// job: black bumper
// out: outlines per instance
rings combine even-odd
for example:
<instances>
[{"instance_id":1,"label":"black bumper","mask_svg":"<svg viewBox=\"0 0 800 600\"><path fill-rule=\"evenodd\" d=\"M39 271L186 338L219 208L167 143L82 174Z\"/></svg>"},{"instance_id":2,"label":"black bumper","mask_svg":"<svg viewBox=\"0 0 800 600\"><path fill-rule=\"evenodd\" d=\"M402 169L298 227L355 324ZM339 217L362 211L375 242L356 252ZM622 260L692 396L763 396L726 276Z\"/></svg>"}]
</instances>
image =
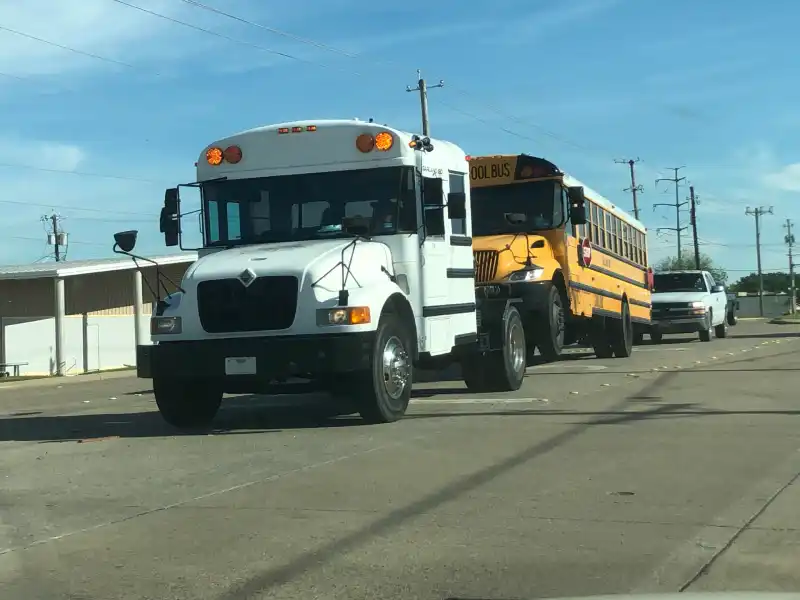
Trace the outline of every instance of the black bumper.
<instances>
[{"instance_id":1,"label":"black bumper","mask_svg":"<svg viewBox=\"0 0 800 600\"><path fill-rule=\"evenodd\" d=\"M538 312L546 309L552 282L546 281L539 282L515 282L495 284L481 284L476 287L476 295L479 300L515 299L519 301L516 307L525 312Z\"/></svg>"},{"instance_id":2,"label":"black bumper","mask_svg":"<svg viewBox=\"0 0 800 600\"><path fill-rule=\"evenodd\" d=\"M361 370L369 367L371 354L374 346L375 332L304 336L289 336L165 342L152 345L141 345L137 347L137 375L141 378L165 377L174 378L202 378L218 380L265 382L295 375L311 374L317 376ZM225 368L226 358L255 357L256 373L252 375L226 375Z\"/></svg>"},{"instance_id":3,"label":"black bumper","mask_svg":"<svg viewBox=\"0 0 800 600\"><path fill-rule=\"evenodd\" d=\"M707 328L707 321L704 315L695 317L682 317L666 319L653 319L651 326L653 330L666 334L693 333L697 333Z\"/></svg>"}]
</instances>

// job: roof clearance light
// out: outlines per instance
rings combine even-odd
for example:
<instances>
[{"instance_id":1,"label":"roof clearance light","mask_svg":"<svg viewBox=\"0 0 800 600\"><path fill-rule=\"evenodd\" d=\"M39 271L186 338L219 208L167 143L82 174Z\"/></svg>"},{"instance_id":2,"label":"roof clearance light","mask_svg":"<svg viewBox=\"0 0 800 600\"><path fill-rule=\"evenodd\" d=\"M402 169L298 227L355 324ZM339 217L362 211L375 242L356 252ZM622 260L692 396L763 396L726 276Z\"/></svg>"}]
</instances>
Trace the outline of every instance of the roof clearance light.
<instances>
[{"instance_id":1,"label":"roof clearance light","mask_svg":"<svg viewBox=\"0 0 800 600\"><path fill-rule=\"evenodd\" d=\"M296 133L303 132L304 130L304 128L299 126L295 126L291 128L292 133Z\"/></svg>"},{"instance_id":2,"label":"roof clearance light","mask_svg":"<svg viewBox=\"0 0 800 600\"><path fill-rule=\"evenodd\" d=\"M316 132L317 130L317 126L315 125L310 125L306 127L306 131L312 132Z\"/></svg>"},{"instance_id":3,"label":"roof clearance light","mask_svg":"<svg viewBox=\"0 0 800 600\"><path fill-rule=\"evenodd\" d=\"M223 150L218 147L212 147L206 150L206 159L209 165L213 166L217 166L221 164L223 160Z\"/></svg>"},{"instance_id":4,"label":"roof clearance light","mask_svg":"<svg viewBox=\"0 0 800 600\"><path fill-rule=\"evenodd\" d=\"M282 127L277 129L278 134L286 134L290 132L289 128Z\"/></svg>"},{"instance_id":5,"label":"roof clearance light","mask_svg":"<svg viewBox=\"0 0 800 600\"><path fill-rule=\"evenodd\" d=\"M393 145L394 140L392 135L388 132L379 132L375 137L375 148L381 151L387 151L391 149Z\"/></svg>"},{"instance_id":6,"label":"roof clearance light","mask_svg":"<svg viewBox=\"0 0 800 600\"><path fill-rule=\"evenodd\" d=\"M356 140L356 145L359 151L363 153L367 153L373 150L375 146L375 139L370 135L365 133L358 136Z\"/></svg>"},{"instance_id":7,"label":"roof clearance light","mask_svg":"<svg viewBox=\"0 0 800 600\"><path fill-rule=\"evenodd\" d=\"M240 162L243 156L242 152L241 147L234 145L228 147L224 150L223 157L225 161L231 164L236 164Z\"/></svg>"}]
</instances>

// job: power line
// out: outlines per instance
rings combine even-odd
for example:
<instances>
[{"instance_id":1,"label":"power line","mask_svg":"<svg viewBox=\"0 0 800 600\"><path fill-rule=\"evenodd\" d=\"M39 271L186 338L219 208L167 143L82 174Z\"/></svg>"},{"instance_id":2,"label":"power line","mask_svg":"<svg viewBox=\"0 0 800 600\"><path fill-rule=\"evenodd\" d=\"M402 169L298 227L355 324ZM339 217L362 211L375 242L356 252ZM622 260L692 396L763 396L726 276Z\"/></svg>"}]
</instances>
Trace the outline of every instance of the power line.
<instances>
[{"instance_id":1,"label":"power line","mask_svg":"<svg viewBox=\"0 0 800 600\"><path fill-rule=\"evenodd\" d=\"M0 25L0 31L5 31L12 34L32 40L67 51L101 61L135 69L134 65L78 49L42 38L17 30Z\"/></svg>"},{"instance_id":2,"label":"power line","mask_svg":"<svg viewBox=\"0 0 800 600\"><path fill-rule=\"evenodd\" d=\"M746 207L745 215L754 216L755 220L756 236L756 243L757 263L759 287L759 313L762 318L764 316L763 297L764 290L763 281L763 275L761 263L760 228L760 220L763 215L768 214L773 214L773 207L765 208L764 206L753 209Z\"/></svg>"},{"instance_id":3,"label":"power line","mask_svg":"<svg viewBox=\"0 0 800 600\"><path fill-rule=\"evenodd\" d=\"M60 169L41 167L30 165L17 164L0 162L0 167L5 168L12 168L42 172L83 176L111 179L118 180L122 180L163 185L167 182L143 178L119 175Z\"/></svg>"},{"instance_id":4,"label":"power line","mask_svg":"<svg viewBox=\"0 0 800 600\"><path fill-rule=\"evenodd\" d=\"M681 226L680 215L680 209L688 203L686 202L681 203L679 199L679 184L687 178L678 176L679 170L685 168L684 166L671 168L675 174L673 178L659 178L654 181L656 185L662 181L668 181L674 183L675 187L675 204L658 203L653 205L654 209L659 206L674 206L676 211L676 227L672 228L658 228L657 231L663 230L674 231L677 236L677 259L680 263L682 250L681 243L681 232L687 228Z\"/></svg>"},{"instance_id":5,"label":"power line","mask_svg":"<svg viewBox=\"0 0 800 600\"><path fill-rule=\"evenodd\" d=\"M245 46L260 50L281 57L306 63L325 68L329 68L328 66L318 62L302 58L288 53L241 40L213 31L192 24L134 4L123 0L111 0L117 3L150 15L196 31L217 37L236 44Z\"/></svg>"},{"instance_id":6,"label":"power line","mask_svg":"<svg viewBox=\"0 0 800 600\"><path fill-rule=\"evenodd\" d=\"M111 213L121 215L140 216L144 217L148 216L153 217L147 213L130 212L114 210L74 206L53 204L35 203L23 201L5 200L0 200L0 204L10 204L34 207L52 209L60 209L91 212L94 213L107 214Z\"/></svg>"},{"instance_id":7,"label":"power line","mask_svg":"<svg viewBox=\"0 0 800 600\"><path fill-rule=\"evenodd\" d=\"M310 38L297 35L274 27L268 26L210 6L196 0L177 0L193 7L210 12L297 42L353 59L365 59L364 54L351 52ZM448 86L457 93L474 98L488 110L500 116L531 128L557 141L583 151L595 153L595 150L567 139L538 125L522 119L495 107L476 97L469 91L450 85ZM444 102L439 102L444 106L486 125L497 129L513 136L532 141L538 141L478 117L471 113L457 108ZM377 66L389 66L406 70L406 66L393 61L377 60L369 58L368 62ZM361 73L349 71L357 76L364 77ZM112 0L121 3L126 3L121 0Z\"/></svg>"}]
</instances>

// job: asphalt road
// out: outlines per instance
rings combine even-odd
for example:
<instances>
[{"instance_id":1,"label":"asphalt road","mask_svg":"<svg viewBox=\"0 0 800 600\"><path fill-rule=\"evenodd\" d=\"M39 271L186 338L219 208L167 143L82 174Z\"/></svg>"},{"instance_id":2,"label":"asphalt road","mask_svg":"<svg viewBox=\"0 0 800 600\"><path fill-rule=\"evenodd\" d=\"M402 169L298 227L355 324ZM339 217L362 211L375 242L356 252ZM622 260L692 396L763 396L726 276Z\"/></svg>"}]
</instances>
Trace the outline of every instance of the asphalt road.
<instances>
[{"instance_id":1,"label":"asphalt road","mask_svg":"<svg viewBox=\"0 0 800 600\"><path fill-rule=\"evenodd\" d=\"M365 426L353 417L328 418L313 403L292 407L298 398L234 398L227 400L211 434L177 435L159 420L147 382L117 375L98 382L0 384L0 587L3 599L191 598L225 600L244 598L532 598L639 591L800 590L800 374L800 327L748 322L731 329L731 338L704 343L670 335L665 344L640 346L629 360L599 360L578 351L560 363L533 367L518 393L471 396L457 380L419 384L407 419L389 426Z\"/></svg>"}]
</instances>

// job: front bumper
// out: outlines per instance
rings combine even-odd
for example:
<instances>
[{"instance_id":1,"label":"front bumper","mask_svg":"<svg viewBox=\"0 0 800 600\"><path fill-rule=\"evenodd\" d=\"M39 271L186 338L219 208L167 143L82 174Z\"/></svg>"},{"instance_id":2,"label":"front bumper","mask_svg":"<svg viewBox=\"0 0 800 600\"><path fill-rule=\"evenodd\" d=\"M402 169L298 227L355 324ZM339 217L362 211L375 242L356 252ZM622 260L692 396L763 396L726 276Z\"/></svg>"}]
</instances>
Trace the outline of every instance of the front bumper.
<instances>
[{"instance_id":1,"label":"front bumper","mask_svg":"<svg viewBox=\"0 0 800 600\"><path fill-rule=\"evenodd\" d=\"M350 372L369 368L376 332L366 332L301 336L286 336L216 339L189 341L161 342L153 345L138 345L137 350L137 376L141 378L183 378L221 380L232 382L251 382L250 387L293 375L321 375ZM226 375L226 358L246 357L255 359L255 372L242 375Z\"/></svg>"},{"instance_id":2,"label":"front bumper","mask_svg":"<svg viewBox=\"0 0 800 600\"><path fill-rule=\"evenodd\" d=\"M651 329L666 334L693 333L697 333L707 329L707 318L703 315L698 316L690 316L670 318L654 318L651 322Z\"/></svg>"}]
</instances>

